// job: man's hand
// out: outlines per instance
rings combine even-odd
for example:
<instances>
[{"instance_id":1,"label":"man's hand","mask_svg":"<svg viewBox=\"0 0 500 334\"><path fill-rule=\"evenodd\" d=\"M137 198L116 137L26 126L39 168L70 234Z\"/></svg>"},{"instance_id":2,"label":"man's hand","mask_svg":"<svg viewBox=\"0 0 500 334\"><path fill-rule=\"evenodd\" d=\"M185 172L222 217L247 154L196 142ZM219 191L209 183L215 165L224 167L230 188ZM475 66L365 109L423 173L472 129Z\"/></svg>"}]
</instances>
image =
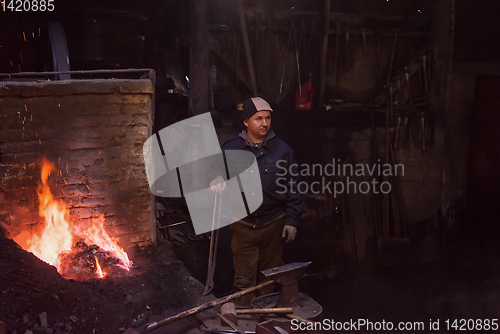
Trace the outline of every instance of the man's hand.
<instances>
[{"instance_id":1,"label":"man's hand","mask_svg":"<svg viewBox=\"0 0 500 334\"><path fill-rule=\"evenodd\" d=\"M297 231L296 227L289 225L285 225L283 229L282 236L283 238L287 237L287 240L286 238L285 243L287 243L292 241L295 239L297 232Z\"/></svg>"},{"instance_id":2,"label":"man's hand","mask_svg":"<svg viewBox=\"0 0 500 334\"><path fill-rule=\"evenodd\" d=\"M218 193L220 196L221 194L223 189L224 190L226 186L226 185L224 180L222 176L218 176L210 183L210 187L212 191Z\"/></svg>"}]
</instances>

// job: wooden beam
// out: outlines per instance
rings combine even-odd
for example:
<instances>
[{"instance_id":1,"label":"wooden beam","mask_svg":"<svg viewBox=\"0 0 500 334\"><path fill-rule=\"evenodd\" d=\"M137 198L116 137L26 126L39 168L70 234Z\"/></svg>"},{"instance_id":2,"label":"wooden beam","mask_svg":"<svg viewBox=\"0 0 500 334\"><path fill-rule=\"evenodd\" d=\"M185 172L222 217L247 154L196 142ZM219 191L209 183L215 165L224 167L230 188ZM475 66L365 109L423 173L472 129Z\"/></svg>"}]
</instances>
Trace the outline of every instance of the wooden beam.
<instances>
[{"instance_id":1,"label":"wooden beam","mask_svg":"<svg viewBox=\"0 0 500 334\"><path fill-rule=\"evenodd\" d=\"M398 37L431 37L435 35L432 32L428 31L407 31L405 32L398 32ZM234 32L235 28L234 26L222 24L212 24L208 27L210 31L225 32ZM393 37L395 33L394 31L381 31L365 29L365 36L378 36ZM271 29L273 33L289 33L290 29L290 26L272 26ZM363 33L361 29L349 29L349 34L351 35L362 36ZM262 33L266 32L267 26L262 26L258 28L258 31ZM256 28L254 27L247 27L247 32L255 32ZM336 29L328 29L328 34L336 34ZM341 29L341 34L346 32L348 28L344 28L346 29Z\"/></svg>"},{"instance_id":2,"label":"wooden beam","mask_svg":"<svg viewBox=\"0 0 500 334\"><path fill-rule=\"evenodd\" d=\"M391 15L371 13L357 13L335 12L330 12L329 16L331 21L340 19L342 21L346 23L360 23L368 19L373 19L381 21L403 21L408 19L408 17L403 15Z\"/></svg>"},{"instance_id":3,"label":"wooden beam","mask_svg":"<svg viewBox=\"0 0 500 334\"><path fill-rule=\"evenodd\" d=\"M209 25L209 31L226 32L234 32L237 28L239 32L239 27L236 27L232 25L220 24L213 24ZM270 28L273 33L289 33L291 27L287 26L271 26ZM247 27L247 31L250 32L255 32L256 30L261 33L265 33L269 27L264 25L263 25L257 28L254 26Z\"/></svg>"},{"instance_id":4,"label":"wooden beam","mask_svg":"<svg viewBox=\"0 0 500 334\"><path fill-rule=\"evenodd\" d=\"M310 10L303 10L295 9L287 8L289 9L272 8L272 13L275 19L279 20L283 19L287 19L291 16L310 16L308 17L318 16L322 15L320 11ZM258 13L262 15L269 15L269 9L265 7L245 7L244 10L251 13Z\"/></svg>"},{"instance_id":5,"label":"wooden beam","mask_svg":"<svg viewBox=\"0 0 500 334\"><path fill-rule=\"evenodd\" d=\"M190 62L189 85L189 108L193 115L198 115L209 111L209 67L208 50L206 46L207 35L208 33L207 0L190 0L190 10L191 14L190 21Z\"/></svg>"},{"instance_id":6,"label":"wooden beam","mask_svg":"<svg viewBox=\"0 0 500 334\"><path fill-rule=\"evenodd\" d=\"M433 36L433 33L426 31L407 31L405 32L397 32L399 37L429 37ZM393 31L384 31L380 32L368 30L365 30L365 36L379 36L381 35L385 37L392 37L397 33ZM358 35L362 36L363 34L362 30L350 29L349 30L350 35ZM330 34L336 34L336 29L329 29L328 32ZM347 29L340 29L340 33L345 33Z\"/></svg>"},{"instance_id":7,"label":"wooden beam","mask_svg":"<svg viewBox=\"0 0 500 334\"><path fill-rule=\"evenodd\" d=\"M324 94L326 82L327 60L328 47L329 29L329 24L330 20L329 16L330 10L331 0L325 0L324 15L324 33L321 53L320 70L320 80L319 97L318 104L319 106L323 105L324 101Z\"/></svg>"},{"instance_id":8,"label":"wooden beam","mask_svg":"<svg viewBox=\"0 0 500 334\"><path fill-rule=\"evenodd\" d=\"M243 9L242 0L237 0L239 18L240 22L245 51L247 62L252 88L253 93L255 97L258 95L254 68L253 64L253 60L251 54L250 44L246 25L244 13Z\"/></svg>"}]
</instances>

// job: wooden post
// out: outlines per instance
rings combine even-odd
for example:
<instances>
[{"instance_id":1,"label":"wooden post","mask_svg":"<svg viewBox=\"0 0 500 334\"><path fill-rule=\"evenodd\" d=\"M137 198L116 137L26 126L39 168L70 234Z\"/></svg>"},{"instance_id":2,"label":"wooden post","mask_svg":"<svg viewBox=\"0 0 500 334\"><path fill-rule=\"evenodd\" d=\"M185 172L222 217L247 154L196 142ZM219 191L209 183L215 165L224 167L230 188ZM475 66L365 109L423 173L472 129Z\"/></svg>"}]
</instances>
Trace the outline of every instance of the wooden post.
<instances>
[{"instance_id":1,"label":"wooden post","mask_svg":"<svg viewBox=\"0 0 500 334\"><path fill-rule=\"evenodd\" d=\"M334 68L334 84L335 88L338 88L338 61L340 42L340 33L341 25L340 18L341 17L337 18L336 30L335 47Z\"/></svg>"},{"instance_id":2,"label":"wooden post","mask_svg":"<svg viewBox=\"0 0 500 334\"><path fill-rule=\"evenodd\" d=\"M246 25L242 2L242 0L237 0L239 18L241 26L242 34L247 62L252 88L254 96L257 96L257 86L254 68L251 52L249 39Z\"/></svg>"},{"instance_id":3,"label":"wooden post","mask_svg":"<svg viewBox=\"0 0 500 334\"><path fill-rule=\"evenodd\" d=\"M452 78L453 56L454 49L455 31L455 0L450 0L450 25L449 40L448 51L447 68L446 87L444 109L446 114L449 111L450 107L451 90Z\"/></svg>"},{"instance_id":4,"label":"wooden post","mask_svg":"<svg viewBox=\"0 0 500 334\"><path fill-rule=\"evenodd\" d=\"M208 38L208 32L207 5L206 0L190 0L190 10L191 14L190 21L190 61L189 84L189 108L193 115L198 115L209 111L209 66L207 42Z\"/></svg>"},{"instance_id":5,"label":"wooden post","mask_svg":"<svg viewBox=\"0 0 500 334\"><path fill-rule=\"evenodd\" d=\"M394 59L398 36L398 32L396 32L394 38L389 67L386 80L385 95L386 99L385 126L385 133L386 137L385 148L385 163L388 164L390 160L390 143L389 124L391 104L391 98L390 94L392 94L390 87L391 85L391 75ZM389 237L389 222L390 206L389 201L390 199L389 194L384 194L383 201L383 218L382 235L385 237ZM398 88L401 99L401 104L403 100L401 88ZM388 183L389 179L388 176L384 176L384 181Z\"/></svg>"},{"instance_id":6,"label":"wooden post","mask_svg":"<svg viewBox=\"0 0 500 334\"><path fill-rule=\"evenodd\" d=\"M323 105L325 101L324 100L324 94L326 82L327 60L328 45L329 33L330 11L331 0L325 0L324 13L324 33L322 46L321 57L320 79L319 98L318 105Z\"/></svg>"}]
</instances>

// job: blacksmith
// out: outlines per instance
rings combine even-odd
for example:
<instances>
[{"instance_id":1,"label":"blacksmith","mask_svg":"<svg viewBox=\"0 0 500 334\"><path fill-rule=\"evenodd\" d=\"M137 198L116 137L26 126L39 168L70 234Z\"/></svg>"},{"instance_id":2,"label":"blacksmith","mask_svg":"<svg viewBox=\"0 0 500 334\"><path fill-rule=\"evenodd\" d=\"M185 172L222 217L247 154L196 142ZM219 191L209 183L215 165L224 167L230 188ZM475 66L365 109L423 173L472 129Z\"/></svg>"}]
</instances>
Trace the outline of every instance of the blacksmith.
<instances>
[{"instance_id":1,"label":"blacksmith","mask_svg":"<svg viewBox=\"0 0 500 334\"><path fill-rule=\"evenodd\" d=\"M298 185L298 177L294 152L283 140L279 139L271 129L272 109L268 102L259 97L246 100L243 104L242 120L246 128L240 134L226 141L222 146L222 150L245 150L255 154L261 178L263 194L263 201L260 207L249 216L228 226L232 236L231 243L235 273L234 286L237 291L263 283L267 280L259 271L279 266L284 243L293 241L296 237L298 220L301 213L303 202L303 196L295 189L288 188L284 192L282 187L278 187L277 179L285 177L295 181L288 184ZM224 180L223 176L218 176L209 184L213 191L222 192L224 188ZM246 295L235 301L237 305L249 305L251 300L256 297L256 293ZM272 292L273 286L257 291L257 295L268 294ZM277 164L280 160L280 165L292 171L284 176Z\"/></svg>"}]
</instances>

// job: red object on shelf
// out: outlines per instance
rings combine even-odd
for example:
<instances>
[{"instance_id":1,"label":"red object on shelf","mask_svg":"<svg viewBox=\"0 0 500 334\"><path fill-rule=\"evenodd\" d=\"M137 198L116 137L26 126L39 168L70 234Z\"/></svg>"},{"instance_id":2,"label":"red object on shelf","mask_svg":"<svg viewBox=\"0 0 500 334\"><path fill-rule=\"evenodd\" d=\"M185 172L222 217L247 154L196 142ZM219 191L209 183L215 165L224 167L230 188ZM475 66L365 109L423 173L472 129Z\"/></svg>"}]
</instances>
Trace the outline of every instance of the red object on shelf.
<instances>
[{"instance_id":1,"label":"red object on shelf","mask_svg":"<svg viewBox=\"0 0 500 334\"><path fill-rule=\"evenodd\" d=\"M298 88L295 89L294 94L293 102L295 110L312 110L312 106L313 96L316 94L312 85L312 78L310 73L309 79L307 82L301 85L301 90Z\"/></svg>"}]
</instances>

